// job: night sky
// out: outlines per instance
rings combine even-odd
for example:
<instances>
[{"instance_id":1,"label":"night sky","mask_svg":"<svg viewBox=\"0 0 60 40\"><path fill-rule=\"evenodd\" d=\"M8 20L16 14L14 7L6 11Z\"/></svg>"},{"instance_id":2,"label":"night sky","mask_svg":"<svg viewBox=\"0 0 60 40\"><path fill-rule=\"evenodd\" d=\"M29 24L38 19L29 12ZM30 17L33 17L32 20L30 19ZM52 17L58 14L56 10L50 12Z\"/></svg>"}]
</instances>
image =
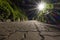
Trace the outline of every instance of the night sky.
<instances>
[{"instance_id":1,"label":"night sky","mask_svg":"<svg viewBox=\"0 0 60 40\"><path fill-rule=\"evenodd\" d=\"M36 17L37 10L34 10L32 9L36 7L36 2L40 1L38 0L37 1L31 0L23 0L21 3L20 1L21 5L20 3L20 8L25 12L29 19L30 21L35 15Z\"/></svg>"}]
</instances>

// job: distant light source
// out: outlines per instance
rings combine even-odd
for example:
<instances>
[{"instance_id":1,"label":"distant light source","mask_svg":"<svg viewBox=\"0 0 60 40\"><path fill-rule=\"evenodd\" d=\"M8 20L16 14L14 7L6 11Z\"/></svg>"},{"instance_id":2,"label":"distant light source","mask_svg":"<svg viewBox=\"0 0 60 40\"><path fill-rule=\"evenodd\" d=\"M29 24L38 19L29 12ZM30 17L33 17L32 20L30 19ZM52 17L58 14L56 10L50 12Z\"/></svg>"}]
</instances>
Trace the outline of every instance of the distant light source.
<instances>
[{"instance_id":1,"label":"distant light source","mask_svg":"<svg viewBox=\"0 0 60 40\"><path fill-rule=\"evenodd\" d=\"M37 7L37 8L39 11L44 10L45 6L46 6L45 3L42 2L38 4Z\"/></svg>"}]
</instances>

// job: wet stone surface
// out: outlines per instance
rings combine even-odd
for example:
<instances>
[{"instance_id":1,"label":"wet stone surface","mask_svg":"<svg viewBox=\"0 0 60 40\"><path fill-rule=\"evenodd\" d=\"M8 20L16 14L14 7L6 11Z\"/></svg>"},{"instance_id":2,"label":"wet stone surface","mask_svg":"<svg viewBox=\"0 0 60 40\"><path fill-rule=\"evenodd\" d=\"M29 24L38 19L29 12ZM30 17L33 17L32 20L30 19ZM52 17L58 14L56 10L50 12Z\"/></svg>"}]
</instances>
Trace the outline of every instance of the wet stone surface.
<instances>
[{"instance_id":1,"label":"wet stone surface","mask_svg":"<svg viewBox=\"0 0 60 40\"><path fill-rule=\"evenodd\" d=\"M52 28L50 25L46 25L42 23L35 21L27 21L23 22L0 22L0 40L60 40L60 30L59 30L55 28L54 29L52 25Z\"/></svg>"}]
</instances>

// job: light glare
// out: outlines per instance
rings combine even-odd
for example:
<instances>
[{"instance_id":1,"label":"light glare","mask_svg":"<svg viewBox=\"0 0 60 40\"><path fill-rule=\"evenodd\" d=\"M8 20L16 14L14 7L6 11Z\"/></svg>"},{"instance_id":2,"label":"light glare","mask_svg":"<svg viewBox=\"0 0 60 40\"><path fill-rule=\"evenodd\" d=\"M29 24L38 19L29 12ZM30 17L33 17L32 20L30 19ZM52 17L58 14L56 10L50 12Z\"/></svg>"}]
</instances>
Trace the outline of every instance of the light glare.
<instances>
[{"instance_id":1,"label":"light glare","mask_svg":"<svg viewBox=\"0 0 60 40\"><path fill-rule=\"evenodd\" d=\"M44 10L45 6L45 3L39 3L37 7L38 10L39 8L39 12L41 10Z\"/></svg>"}]
</instances>

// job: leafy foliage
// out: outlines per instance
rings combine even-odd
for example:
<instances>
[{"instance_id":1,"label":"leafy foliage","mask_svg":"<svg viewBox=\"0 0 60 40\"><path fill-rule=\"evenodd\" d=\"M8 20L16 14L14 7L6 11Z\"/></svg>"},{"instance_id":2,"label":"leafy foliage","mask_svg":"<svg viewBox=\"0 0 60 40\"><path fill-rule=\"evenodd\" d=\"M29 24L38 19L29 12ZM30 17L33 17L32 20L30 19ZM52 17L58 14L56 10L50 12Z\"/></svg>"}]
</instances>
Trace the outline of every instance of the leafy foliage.
<instances>
[{"instance_id":1,"label":"leafy foliage","mask_svg":"<svg viewBox=\"0 0 60 40\"><path fill-rule=\"evenodd\" d=\"M22 10L14 3L10 1L12 0L9 1L7 0L0 0L0 20L2 21L6 21L8 19L15 21L19 19L20 20L27 20L27 16L23 13L25 12L20 11Z\"/></svg>"},{"instance_id":2,"label":"leafy foliage","mask_svg":"<svg viewBox=\"0 0 60 40\"><path fill-rule=\"evenodd\" d=\"M46 6L46 8L38 13L36 17L35 15L35 19L41 22L45 22L46 24L47 20L46 14L47 16L49 14L50 15L52 11L53 7L53 4L49 3L47 3ZM47 11L48 11L48 12L47 13ZM50 11L51 11L51 12L50 13Z\"/></svg>"}]
</instances>

